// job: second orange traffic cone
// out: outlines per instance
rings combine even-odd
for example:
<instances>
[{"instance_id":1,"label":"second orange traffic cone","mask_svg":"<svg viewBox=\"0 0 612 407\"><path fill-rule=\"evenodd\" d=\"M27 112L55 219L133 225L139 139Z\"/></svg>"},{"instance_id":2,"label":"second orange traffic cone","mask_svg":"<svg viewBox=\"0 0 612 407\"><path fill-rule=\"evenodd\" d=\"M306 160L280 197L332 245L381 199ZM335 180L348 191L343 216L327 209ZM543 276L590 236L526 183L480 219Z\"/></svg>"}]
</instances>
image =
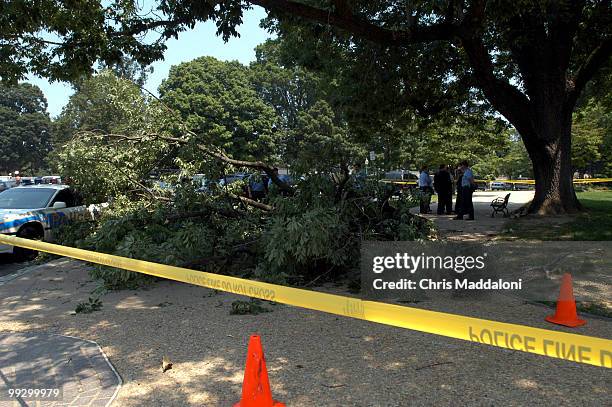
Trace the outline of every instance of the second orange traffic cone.
<instances>
[{"instance_id":1,"label":"second orange traffic cone","mask_svg":"<svg viewBox=\"0 0 612 407\"><path fill-rule=\"evenodd\" d=\"M233 406L235 407L285 407L285 404L273 400L270 388L264 355L259 335L251 335L249 342L242 391L242 397L240 401Z\"/></svg>"},{"instance_id":2,"label":"second orange traffic cone","mask_svg":"<svg viewBox=\"0 0 612 407\"><path fill-rule=\"evenodd\" d=\"M578 318L575 299L573 294L572 279L571 275L568 272L563 275L559 297L557 302L556 311L554 315L547 316L545 319L549 322L570 327L577 327L586 324L585 320Z\"/></svg>"}]
</instances>

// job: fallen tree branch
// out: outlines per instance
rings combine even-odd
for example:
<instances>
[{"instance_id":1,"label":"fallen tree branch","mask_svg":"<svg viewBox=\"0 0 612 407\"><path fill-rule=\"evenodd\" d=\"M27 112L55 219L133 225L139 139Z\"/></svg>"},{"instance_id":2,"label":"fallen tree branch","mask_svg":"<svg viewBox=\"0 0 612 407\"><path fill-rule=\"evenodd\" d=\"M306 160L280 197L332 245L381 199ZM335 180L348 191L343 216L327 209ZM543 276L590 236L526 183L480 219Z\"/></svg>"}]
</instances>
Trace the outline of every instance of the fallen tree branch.
<instances>
[{"instance_id":1,"label":"fallen tree branch","mask_svg":"<svg viewBox=\"0 0 612 407\"><path fill-rule=\"evenodd\" d=\"M259 209L261 209L268 212L273 210L274 208L270 205L260 202L254 200L246 197L244 196L239 196L234 194L230 194L230 197L231 196L238 199L243 203L248 206L255 207Z\"/></svg>"},{"instance_id":2,"label":"fallen tree branch","mask_svg":"<svg viewBox=\"0 0 612 407\"><path fill-rule=\"evenodd\" d=\"M164 197L158 195L153 192L153 190L148 187L137 180L134 179L127 174L125 172L122 168L111 160L102 158L97 160L96 159L84 158L90 162L99 163L103 162L108 164L112 166L116 171L124 175L125 179L130 183L138 187L138 191L143 191L147 193L151 198L156 199L163 199Z\"/></svg>"},{"instance_id":3,"label":"fallen tree branch","mask_svg":"<svg viewBox=\"0 0 612 407\"><path fill-rule=\"evenodd\" d=\"M207 148L206 146L198 145L199 148L211 154L219 154L219 157L226 157L229 162L235 165L248 166L255 168L267 168L272 175L290 191L292 190L288 185L278 179L272 167L265 163L261 162L251 162L232 159L223 155L222 153L215 153ZM245 205L257 208L268 212L273 210L274 208L270 205L265 204L246 197L230 193L228 193L229 196L244 203ZM128 141L143 142L143 138L130 136L119 134L104 134L99 136L121 139ZM146 136L152 136L165 141L183 144L187 143L188 141L179 138L154 134L149 134ZM160 199L161 197L154 194L152 190L148 188L139 182L128 177L124 173L130 182L138 186L156 199ZM113 163L107 160L99 160L104 161L114 165ZM123 171L115 166L117 170L123 173ZM248 163L251 165L244 165L244 163Z\"/></svg>"}]
</instances>

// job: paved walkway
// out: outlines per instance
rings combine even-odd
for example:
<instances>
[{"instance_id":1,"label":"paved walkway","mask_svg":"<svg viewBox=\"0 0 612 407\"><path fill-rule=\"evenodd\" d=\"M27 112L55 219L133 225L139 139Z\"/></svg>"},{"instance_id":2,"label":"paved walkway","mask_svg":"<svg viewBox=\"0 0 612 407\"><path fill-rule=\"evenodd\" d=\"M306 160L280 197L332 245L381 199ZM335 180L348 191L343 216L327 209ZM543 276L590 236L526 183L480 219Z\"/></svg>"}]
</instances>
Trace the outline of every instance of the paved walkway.
<instances>
[{"instance_id":1,"label":"paved walkway","mask_svg":"<svg viewBox=\"0 0 612 407\"><path fill-rule=\"evenodd\" d=\"M0 333L0 407L27 406L45 407L58 406L84 407L86 406L101 407L110 405L117 393L121 384L121 379L96 342L81 339L74 337L38 331L22 332ZM22 270L14 277L17 279L40 270L54 270L54 265L41 265ZM15 309L4 302L2 308L5 315L9 314ZM27 297L33 293L22 290L21 299L26 301L23 306L28 307ZM15 390L27 392L14 398ZM0 281L0 286L10 283L6 281ZM67 262L59 262L60 267Z\"/></svg>"},{"instance_id":2,"label":"paved walkway","mask_svg":"<svg viewBox=\"0 0 612 407\"><path fill-rule=\"evenodd\" d=\"M483 191L474 193L473 198L475 213L475 221L459 221L453 220L454 215L436 215L437 203L431 204L432 214L423 215L434 222L439 230L441 237L450 240L474 241L475 240L487 240L496 236L501 230L507 219L498 213L495 218L491 218L491 209L490 205L491 201L497 197L504 197L507 193L511 193L508 206L510 211L518 209L533 198L534 191ZM418 212L418 207L413 209L414 213Z\"/></svg>"}]
</instances>

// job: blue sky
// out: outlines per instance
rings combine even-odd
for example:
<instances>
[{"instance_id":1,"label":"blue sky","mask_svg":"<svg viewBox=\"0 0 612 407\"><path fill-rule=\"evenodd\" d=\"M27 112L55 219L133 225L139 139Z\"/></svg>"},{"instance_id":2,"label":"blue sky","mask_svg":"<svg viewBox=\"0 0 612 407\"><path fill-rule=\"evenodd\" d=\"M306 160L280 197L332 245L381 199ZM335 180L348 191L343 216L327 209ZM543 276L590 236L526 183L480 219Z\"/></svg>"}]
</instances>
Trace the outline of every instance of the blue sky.
<instances>
[{"instance_id":1,"label":"blue sky","mask_svg":"<svg viewBox=\"0 0 612 407\"><path fill-rule=\"evenodd\" d=\"M178 40L172 39L167 42L167 49L164 55L164 60L153 63L154 72L150 74L145 87L152 92L157 93L157 88L167 76L171 66L185 61L189 61L201 56L212 56L222 60L237 60L246 65L255 59L254 47L264 41L271 36L263 29L259 27L259 21L267 15L262 7L255 7L245 12L243 24L237 28L242 37L232 38L225 44L222 38L216 36L216 26L213 22L200 23L193 30L189 30L180 34ZM28 82L35 84L42 89L48 101L48 111L52 117L57 117L73 92L69 84L60 82L50 83L45 79L29 77Z\"/></svg>"}]
</instances>

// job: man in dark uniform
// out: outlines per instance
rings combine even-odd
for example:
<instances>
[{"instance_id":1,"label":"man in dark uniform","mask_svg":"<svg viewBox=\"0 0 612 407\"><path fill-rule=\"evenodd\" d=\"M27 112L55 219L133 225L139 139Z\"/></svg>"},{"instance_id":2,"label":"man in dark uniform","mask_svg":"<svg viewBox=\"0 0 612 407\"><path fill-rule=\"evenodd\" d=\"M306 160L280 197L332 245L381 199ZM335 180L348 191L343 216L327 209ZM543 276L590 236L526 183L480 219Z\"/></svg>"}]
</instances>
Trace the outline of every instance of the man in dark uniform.
<instances>
[{"instance_id":1,"label":"man in dark uniform","mask_svg":"<svg viewBox=\"0 0 612 407\"><path fill-rule=\"evenodd\" d=\"M474 220L474 208L472 198L473 192L478 188L474 178L473 172L469 165L468 161L465 160L461 162L461 169L463 173L461 184L461 201L460 210L454 219L459 220L463 220L463 215L468 214L468 220Z\"/></svg>"},{"instance_id":2,"label":"man in dark uniform","mask_svg":"<svg viewBox=\"0 0 612 407\"><path fill-rule=\"evenodd\" d=\"M453 188L451 176L446 165L442 164L434 177L434 188L438 196L437 214L441 216L444 212L449 216L452 212L452 190Z\"/></svg>"}]
</instances>

